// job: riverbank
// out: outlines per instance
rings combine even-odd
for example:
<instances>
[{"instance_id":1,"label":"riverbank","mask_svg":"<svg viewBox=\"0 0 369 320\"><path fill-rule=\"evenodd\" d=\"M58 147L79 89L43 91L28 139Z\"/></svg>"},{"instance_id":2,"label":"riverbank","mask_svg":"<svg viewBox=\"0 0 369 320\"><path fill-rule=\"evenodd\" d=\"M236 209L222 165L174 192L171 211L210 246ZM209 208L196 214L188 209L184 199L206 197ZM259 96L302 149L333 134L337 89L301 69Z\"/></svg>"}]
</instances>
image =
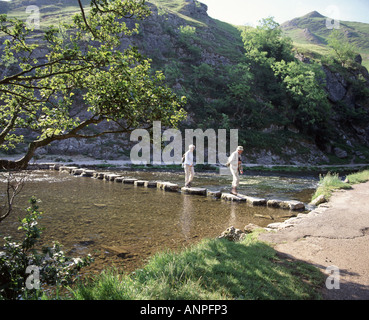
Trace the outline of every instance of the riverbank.
<instances>
[{"instance_id":1,"label":"riverbank","mask_svg":"<svg viewBox=\"0 0 369 320\"><path fill-rule=\"evenodd\" d=\"M322 204L303 219L297 219L275 232L262 233L258 239L269 243L280 254L291 259L306 262L320 269L323 274L328 268L334 266L339 272L339 283L339 289L333 289L329 290L323 285L323 298L327 300L369 300L369 251L368 247L369 235L369 211L367 207L367 200L369 196L369 182L353 185L351 190L338 190L334 191L328 203ZM327 274L326 278L333 274Z\"/></svg>"},{"instance_id":2,"label":"riverbank","mask_svg":"<svg viewBox=\"0 0 369 320\"><path fill-rule=\"evenodd\" d=\"M178 252L170 251L156 254L149 261L146 266L130 274L122 275L113 270L109 269L97 276L80 284L73 289L71 299L82 300L243 300L319 300L321 296L318 289L323 281L321 273L314 267L305 263L297 262L278 256L271 246L257 240L258 230L238 242L234 242L224 239L206 239L197 244Z\"/></svg>"}]
</instances>

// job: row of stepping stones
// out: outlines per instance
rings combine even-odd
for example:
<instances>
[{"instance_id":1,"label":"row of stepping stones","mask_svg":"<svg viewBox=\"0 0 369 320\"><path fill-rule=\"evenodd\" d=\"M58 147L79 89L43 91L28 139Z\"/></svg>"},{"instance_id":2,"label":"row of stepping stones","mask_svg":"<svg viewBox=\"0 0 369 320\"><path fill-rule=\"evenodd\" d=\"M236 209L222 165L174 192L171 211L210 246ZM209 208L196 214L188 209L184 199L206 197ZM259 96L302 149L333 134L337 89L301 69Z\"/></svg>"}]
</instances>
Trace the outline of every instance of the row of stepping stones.
<instances>
[{"instance_id":1,"label":"row of stepping stones","mask_svg":"<svg viewBox=\"0 0 369 320\"><path fill-rule=\"evenodd\" d=\"M121 183L134 185L138 187L157 188L165 191L176 192L181 192L185 194L207 196L227 201L240 202L244 202L254 206L264 206L289 210L294 211L301 211L305 210L305 205L303 202L291 200L292 201L273 199L269 200L262 198L252 197L240 194L235 195L230 193L226 193L221 191L212 191L205 188L190 188L184 187L180 188L178 184L168 182L140 180L133 178L127 178L115 173L106 172L102 172L80 168L72 166L64 166L56 164L51 164L49 167L50 170L57 170L61 172L66 172L76 176L88 177Z\"/></svg>"}]
</instances>

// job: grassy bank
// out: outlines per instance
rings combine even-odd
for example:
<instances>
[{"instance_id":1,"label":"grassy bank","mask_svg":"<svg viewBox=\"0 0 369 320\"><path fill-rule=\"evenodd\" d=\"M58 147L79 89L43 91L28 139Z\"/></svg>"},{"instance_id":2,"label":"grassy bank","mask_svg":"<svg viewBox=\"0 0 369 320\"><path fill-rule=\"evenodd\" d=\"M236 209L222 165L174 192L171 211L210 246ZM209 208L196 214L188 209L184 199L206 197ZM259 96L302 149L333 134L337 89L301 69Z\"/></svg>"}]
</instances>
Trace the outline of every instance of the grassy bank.
<instances>
[{"instance_id":1,"label":"grassy bank","mask_svg":"<svg viewBox=\"0 0 369 320\"><path fill-rule=\"evenodd\" d=\"M369 170L365 170L363 171L351 174L346 177L347 181L343 182L338 173L329 173L323 177L321 175L319 186L314 195L313 200L317 198L323 194L327 200L331 197L332 193L336 190L343 189L351 189L352 185L369 181Z\"/></svg>"},{"instance_id":2,"label":"grassy bank","mask_svg":"<svg viewBox=\"0 0 369 320\"><path fill-rule=\"evenodd\" d=\"M322 274L312 266L299 262L286 260L278 257L273 248L266 244L257 240L257 234L248 235L242 242L236 243L220 239L205 240L178 253L172 252L159 253L152 257L145 267L131 274L120 275L115 271L106 271L96 277L82 283L72 290L72 299L89 300L118 300L122 299L135 300L222 300L245 299L249 300L320 299L319 289L323 282Z\"/></svg>"}]
</instances>

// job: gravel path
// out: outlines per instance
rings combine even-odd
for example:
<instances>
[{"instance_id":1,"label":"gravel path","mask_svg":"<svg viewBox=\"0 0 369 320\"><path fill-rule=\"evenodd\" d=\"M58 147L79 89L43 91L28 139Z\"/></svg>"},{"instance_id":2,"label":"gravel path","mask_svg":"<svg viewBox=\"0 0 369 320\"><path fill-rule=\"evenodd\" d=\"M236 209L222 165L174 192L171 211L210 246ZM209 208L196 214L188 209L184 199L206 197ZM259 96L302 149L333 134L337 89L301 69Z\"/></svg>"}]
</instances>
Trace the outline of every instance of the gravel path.
<instances>
[{"instance_id":1,"label":"gravel path","mask_svg":"<svg viewBox=\"0 0 369 320\"><path fill-rule=\"evenodd\" d=\"M292 257L315 265L327 274L327 284L339 284L339 289L331 289L323 288L323 295L325 300L369 300L369 182L362 184L355 185L352 190L338 191L334 193L328 204L324 204L306 218L298 219L292 227L272 232L265 233L260 236L261 240L274 244L277 251ZM339 267L339 278L328 278L334 274L326 272L327 268L332 266Z\"/></svg>"}]
</instances>

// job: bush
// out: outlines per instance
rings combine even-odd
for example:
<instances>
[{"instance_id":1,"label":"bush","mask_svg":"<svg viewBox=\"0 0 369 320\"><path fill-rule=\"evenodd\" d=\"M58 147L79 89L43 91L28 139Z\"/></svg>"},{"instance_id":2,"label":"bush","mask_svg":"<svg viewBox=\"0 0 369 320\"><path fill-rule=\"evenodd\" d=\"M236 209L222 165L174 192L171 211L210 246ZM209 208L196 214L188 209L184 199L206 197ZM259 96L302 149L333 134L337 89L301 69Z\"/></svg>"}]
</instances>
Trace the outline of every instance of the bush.
<instances>
[{"instance_id":1,"label":"bush","mask_svg":"<svg viewBox=\"0 0 369 320\"><path fill-rule=\"evenodd\" d=\"M18 229L24 231L25 235L22 241L12 241L11 237L4 237L5 244L2 251L0 251L0 299L10 300L23 299L32 299L39 298L42 294L41 284L52 286L58 286L70 284L81 268L90 264L93 261L90 255L83 259L66 257L59 243L55 242L52 247L44 247L40 252L34 249L42 233L41 229L38 225L38 220L42 214L38 209L38 201L33 196L30 200L30 206L27 210L27 214L25 218L20 221L20 226Z\"/></svg>"}]
</instances>

